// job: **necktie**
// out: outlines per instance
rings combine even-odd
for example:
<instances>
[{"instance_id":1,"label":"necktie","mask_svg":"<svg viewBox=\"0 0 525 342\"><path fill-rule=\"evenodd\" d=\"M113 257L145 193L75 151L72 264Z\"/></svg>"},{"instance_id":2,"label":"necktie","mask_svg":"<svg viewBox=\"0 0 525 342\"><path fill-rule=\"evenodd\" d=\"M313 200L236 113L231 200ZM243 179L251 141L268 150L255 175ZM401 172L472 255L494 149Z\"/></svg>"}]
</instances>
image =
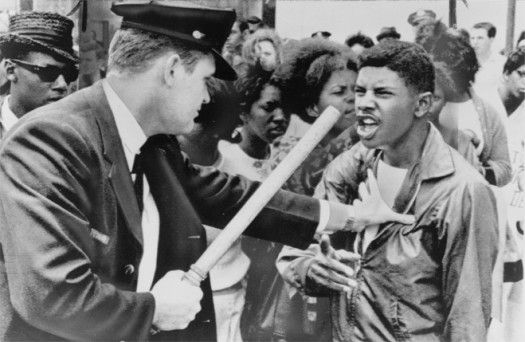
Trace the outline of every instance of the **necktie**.
<instances>
[{"instance_id":1,"label":"necktie","mask_svg":"<svg viewBox=\"0 0 525 342\"><path fill-rule=\"evenodd\" d=\"M143 198L144 176L144 169L142 164L143 162L142 154L140 153L135 156L132 171L132 173L135 174L134 188L140 213L142 216L143 206L144 208L143 202Z\"/></svg>"}]
</instances>

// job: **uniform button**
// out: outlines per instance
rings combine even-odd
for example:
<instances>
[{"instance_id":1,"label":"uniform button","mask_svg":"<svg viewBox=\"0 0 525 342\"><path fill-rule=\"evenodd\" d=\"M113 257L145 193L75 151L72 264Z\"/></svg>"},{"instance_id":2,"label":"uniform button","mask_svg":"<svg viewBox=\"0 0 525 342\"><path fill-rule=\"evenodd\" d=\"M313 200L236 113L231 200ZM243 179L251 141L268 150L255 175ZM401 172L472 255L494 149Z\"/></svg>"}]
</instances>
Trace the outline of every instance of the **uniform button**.
<instances>
[{"instance_id":1,"label":"uniform button","mask_svg":"<svg viewBox=\"0 0 525 342\"><path fill-rule=\"evenodd\" d=\"M124 268L124 273L127 275L131 275L135 272L135 268L134 265L130 264L127 264Z\"/></svg>"}]
</instances>

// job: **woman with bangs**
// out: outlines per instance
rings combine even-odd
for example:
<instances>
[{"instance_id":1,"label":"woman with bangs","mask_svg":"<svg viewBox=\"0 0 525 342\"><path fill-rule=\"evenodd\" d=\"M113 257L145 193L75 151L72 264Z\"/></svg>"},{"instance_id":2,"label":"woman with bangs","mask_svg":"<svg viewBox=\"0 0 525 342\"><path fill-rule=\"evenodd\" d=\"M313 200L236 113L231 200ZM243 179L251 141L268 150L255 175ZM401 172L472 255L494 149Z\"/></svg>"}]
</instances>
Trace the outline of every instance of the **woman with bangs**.
<instances>
[{"instance_id":1,"label":"woman with bangs","mask_svg":"<svg viewBox=\"0 0 525 342\"><path fill-rule=\"evenodd\" d=\"M285 110L298 116L301 121L306 123L308 127L315 121L328 106L332 106L340 111L341 117L303 164L292 176L285 186L288 190L308 195L313 195L315 188L321 177L323 169L334 157L350 147L359 140L354 125L355 121L354 90L357 73L357 62L355 57L348 47L331 41L308 38L299 42L290 53L287 59L274 73L274 77L279 83L282 90L283 100L283 106ZM279 141L272 157L274 166L278 164L302 137L302 133L295 134L288 132Z\"/></svg>"}]
</instances>

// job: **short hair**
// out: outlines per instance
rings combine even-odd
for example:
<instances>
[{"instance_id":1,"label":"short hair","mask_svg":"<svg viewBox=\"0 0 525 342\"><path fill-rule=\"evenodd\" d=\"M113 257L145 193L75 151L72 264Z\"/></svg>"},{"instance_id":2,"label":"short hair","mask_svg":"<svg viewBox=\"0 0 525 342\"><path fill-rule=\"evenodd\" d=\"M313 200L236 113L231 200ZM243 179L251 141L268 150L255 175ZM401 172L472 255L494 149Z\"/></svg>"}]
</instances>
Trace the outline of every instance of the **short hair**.
<instances>
[{"instance_id":1,"label":"short hair","mask_svg":"<svg viewBox=\"0 0 525 342\"><path fill-rule=\"evenodd\" d=\"M404 80L406 85L415 89L418 93L434 91L434 80L435 76L434 69L431 58L422 47L416 44L402 41L388 41L377 44L373 47L366 50L359 57L359 68L370 67L385 67L395 72Z\"/></svg>"},{"instance_id":2,"label":"short hair","mask_svg":"<svg viewBox=\"0 0 525 342\"><path fill-rule=\"evenodd\" d=\"M375 45L372 39L368 36L367 36L360 32L357 32L357 33L350 36L345 40L345 44L350 47L351 47L356 44L362 45L365 48L369 48Z\"/></svg>"},{"instance_id":3,"label":"short hair","mask_svg":"<svg viewBox=\"0 0 525 342\"><path fill-rule=\"evenodd\" d=\"M474 81L475 75L479 69L479 64L474 50L468 41L461 32L452 28L448 28L441 23L436 22L431 29L419 31L416 35L416 43L422 45L426 51L430 54L435 62L443 62L449 70L454 81L454 90L460 94L466 92Z\"/></svg>"},{"instance_id":4,"label":"short hair","mask_svg":"<svg viewBox=\"0 0 525 342\"><path fill-rule=\"evenodd\" d=\"M513 72L525 64L525 49L521 48L519 48L511 52L506 61L503 68L503 73L507 75L511 74Z\"/></svg>"},{"instance_id":5,"label":"short hair","mask_svg":"<svg viewBox=\"0 0 525 342\"><path fill-rule=\"evenodd\" d=\"M447 31L448 27L444 23L439 20L426 20L417 26L415 37L415 43L421 45L429 53L436 41L443 33Z\"/></svg>"},{"instance_id":6,"label":"short hair","mask_svg":"<svg viewBox=\"0 0 525 342\"><path fill-rule=\"evenodd\" d=\"M493 38L495 37L497 32L496 28L492 23L488 22L481 22L473 25L473 28L476 29L483 29L487 31L487 35L489 38Z\"/></svg>"},{"instance_id":7,"label":"short hair","mask_svg":"<svg viewBox=\"0 0 525 342\"><path fill-rule=\"evenodd\" d=\"M312 122L316 119L306 114L306 109L316 104L324 86L331 76L335 71L348 69L357 72L357 61L354 55L347 46L328 40L312 38L305 38L292 47L283 63L277 69L274 73L274 79L276 79L282 91L283 108L287 111L298 115L306 122Z\"/></svg>"},{"instance_id":8,"label":"short hair","mask_svg":"<svg viewBox=\"0 0 525 342\"><path fill-rule=\"evenodd\" d=\"M259 65L254 65L247 63L242 63L237 69L238 77L234 84L237 92L241 110L241 114L247 114L250 112L252 104L256 102L260 97L261 93L266 85L271 85L279 88L276 82L272 78L272 72L263 70Z\"/></svg>"},{"instance_id":9,"label":"short hair","mask_svg":"<svg viewBox=\"0 0 525 342\"><path fill-rule=\"evenodd\" d=\"M449 101L453 98L455 93L456 93L454 81L452 77L451 73L447 66L442 62L434 62L435 74L435 83L442 89L444 93L445 101Z\"/></svg>"},{"instance_id":10,"label":"short hair","mask_svg":"<svg viewBox=\"0 0 525 342\"><path fill-rule=\"evenodd\" d=\"M117 30L110 44L109 51L108 66L108 70L116 70L120 72L127 71L140 73L146 71L151 65L153 60L161 56L168 51L173 50L177 52L181 58L183 64L191 73L199 60L208 53L196 45L180 41L161 34L145 31L138 29L129 28Z\"/></svg>"},{"instance_id":11,"label":"short hair","mask_svg":"<svg viewBox=\"0 0 525 342\"><path fill-rule=\"evenodd\" d=\"M239 102L237 94L234 87L233 82L229 81L221 80L217 78L210 78L207 82L207 86L210 97L210 101L202 106L197 117L195 118L195 122L201 124L204 129L211 129L216 128L225 122L237 121L239 117Z\"/></svg>"},{"instance_id":12,"label":"short hair","mask_svg":"<svg viewBox=\"0 0 525 342\"><path fill-rule=\"evenodd\" d=\"M243 43L242 50L242 57L247 63L254 64L258 63L258 59L255 53L255 48L258 43L266 41L270 42L274 47L276 52L277 62L278 65L282 60L282 51L283 51L281 38L278 35L273 29L260 29L255 32Z\"/></svg>"}]
</instances>

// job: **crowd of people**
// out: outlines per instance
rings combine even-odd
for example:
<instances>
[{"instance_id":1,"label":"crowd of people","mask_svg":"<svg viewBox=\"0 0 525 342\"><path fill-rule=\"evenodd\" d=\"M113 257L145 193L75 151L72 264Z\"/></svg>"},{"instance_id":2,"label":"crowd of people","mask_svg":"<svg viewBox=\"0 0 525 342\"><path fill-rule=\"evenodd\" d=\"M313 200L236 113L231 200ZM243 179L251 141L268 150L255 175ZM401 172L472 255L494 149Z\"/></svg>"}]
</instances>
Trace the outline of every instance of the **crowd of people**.
<instances>
[{"instance_id":1,"label":"crowd of people","mask_svg":"<svg viewBox=\"0 0 525 342\"><path fill-rule=\"evenodd\" d=\"M411 12L406 22L414 28L415 41L404 41L394 27L382 27L374 40L361 32L350 33L345 42L334 42L329 31L317 31L300 40L282 37L258 17L236 18L234 11L154 2L139 4L122 2L111 7L123 20L106 53L97 46L81 47L80 53L109 56L103 74L95 67L93 85L77 91L79 60L72 41L73 21L59 14L43 12L19 13L10 18L9 31L0 35L1 79L0 108L0 340L31 340L300 341L522 341L525 333L520 324L525 315L523 292L523 231L525 215L525 32L520 35L514 50L505 55L492 47L498 29L488 21L464 29L448 28L430 9ZM197 283L186 272L276 167L285 159L328 107L335 107L341 116L246 230L205 275L192 267Z\"/></svg>"}]
</instances>

